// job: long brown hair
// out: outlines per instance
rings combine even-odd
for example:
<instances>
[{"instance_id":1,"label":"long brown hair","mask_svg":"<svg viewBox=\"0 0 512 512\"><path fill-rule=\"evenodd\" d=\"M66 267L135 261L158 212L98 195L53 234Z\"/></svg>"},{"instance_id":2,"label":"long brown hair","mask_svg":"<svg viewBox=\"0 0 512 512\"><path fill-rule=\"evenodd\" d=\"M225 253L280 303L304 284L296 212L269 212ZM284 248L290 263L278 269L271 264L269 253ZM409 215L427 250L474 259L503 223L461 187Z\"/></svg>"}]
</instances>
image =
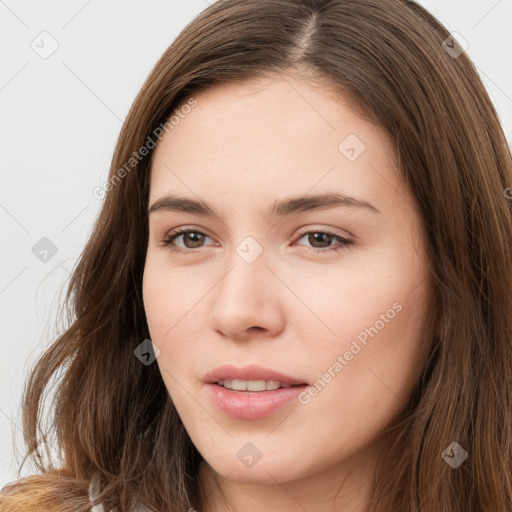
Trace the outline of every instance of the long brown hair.
<instances>
[{"instance_id":1,"label":"long brown hair","mask_svg":"<svg viewBox=\"0 0 512 512\"><path fill-rule=\"evenodd\" d=\"M156 364L145 366L134 355L134 349L149 336L142 300L141 285L148 238L147 203L151 152L127 168L126 163L190 96L211 86L273 74L297 74L329 84L365 117L384 127L398 154L401 174L417 200L426 230L428 262L435 286L435 328L428 360L409 405L390 431L389 451L377 467L370 511L497 512L512 510L512 202L512 169L511 154L495 110L475 68L458 44L435 18L412 0L217 0L187 26L158 61L135 100L122 129L114 154L106 196L91 236L72 275L66 298L72 318L66 331L43 354L31 372L25 388L23 408L27 454L41 474L22 480L0 499L0 511L88 511L87 484L99 474L105 510L128 511L135 497L155 511L184 511L202 506L197 474L201 456L191 442L168 395ZM52 407L52 429L42 428L44 392L60 373ZM446 463L441 453L455 441L469 454L457 470ZM57 467L43 453L53 432L61 453Z\"/></svg>"}]
</instances>

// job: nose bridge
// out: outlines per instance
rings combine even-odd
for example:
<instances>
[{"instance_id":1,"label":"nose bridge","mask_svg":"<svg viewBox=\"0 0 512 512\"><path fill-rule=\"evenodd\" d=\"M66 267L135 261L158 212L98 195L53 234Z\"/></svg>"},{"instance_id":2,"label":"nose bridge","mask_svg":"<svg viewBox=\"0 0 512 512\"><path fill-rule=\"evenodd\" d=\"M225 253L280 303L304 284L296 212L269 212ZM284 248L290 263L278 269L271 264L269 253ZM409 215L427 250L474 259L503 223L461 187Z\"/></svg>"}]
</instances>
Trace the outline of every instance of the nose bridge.
<instances>
[{"instance_id":1,"label":"nose bridge","mask_svg":"<svg viewBox=\"0 0 512 512\"><path fill-rule=\"evenodd\" d=\"M229 271L219 285L222 294L229 296L234 295L235 298L247 300L255 297L256 293L260 293L264 288L268 290L268 285L268 281L272 274L267 267L267 254L262 245L252 236L246 236L234 249L228 259ZM266 287L262 283L267 283Z\"/></svg>"},{"instance_id":2,"label":"nose bridge","mask_svg":"<svg viewBox=\"0 0 512 512\"><path fill-rule=\"evenodd\" d=\"M226 261L228 270L218 284L212 301L211 312L212 327L232 337L243 336L244 331L252 327L259 327L268 330L275 331L279 329L280 317L279 309L272 281L275 277L267 267L268 263L267 253L259 243L252 237L246 237L235 247L230 256Z\"/></svg>"}]
</instances>

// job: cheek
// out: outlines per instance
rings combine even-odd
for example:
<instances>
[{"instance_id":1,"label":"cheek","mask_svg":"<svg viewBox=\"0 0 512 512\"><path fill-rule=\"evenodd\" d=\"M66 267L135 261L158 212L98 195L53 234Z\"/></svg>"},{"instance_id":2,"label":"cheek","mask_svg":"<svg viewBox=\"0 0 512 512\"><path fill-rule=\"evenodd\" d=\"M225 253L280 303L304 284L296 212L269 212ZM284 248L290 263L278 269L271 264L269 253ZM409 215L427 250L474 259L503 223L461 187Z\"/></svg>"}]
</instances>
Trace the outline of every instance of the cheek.
<instances>
[{"instance_id":1,"label":"cheek","mask_svg":"<svg viewBox=\"0 0 512 512\"><path fill-rule=\"evenodd\" d=\"M198 300L197 296L201 293L199 286L199 280L195 280L195 287L190 278L190 270L188 270L188 277L180 275L180 271L172 268L162 255L153 255L149 252L144 271L142 287L144 308L149 328L154 341L159 340L165 343L167 339L171 339L174 332L182 323L186 323L188 314L193 316L196 310L191 310L193 304Z\"/></svg>"},{"instance_id":2,"label":"cheek","mask_svg":"<svg viewBox=\"0 0 512 512\"><path fill-rule=\"evenodd\" d=\"M426 268L415 258L407 259L391 250L355 268L344 269L322 281L321 294L318 285L316 294L306 289L310 284L306 278L301 281L303 286L298 293L308 297L308 305L315 314L297 315L297 332L306 333L304 355L314 368L319 396L310 399L323 407L340 400L344 405L339 409L357 414L367 414L362 404L368 404L375 411L380 410L380 404L385 403L388 408L407 400L408 396L419 376L423 362L424 351L430 336L426 331L430 300Z\"/></svg>"},{"instance_id":3,"label":"cheek","mask_svg":"<svg viewBox=\"0 0 512 512\"><path fill-rule=\"evenodd\" d=\"M358 336L364 341L365 329L377 323L381 330L384 327L380 315L385 314L386 320L400 317L395 311L401 307L395 303L402 303L409 289L412 276L404 273L403 269L395 269L383 258L376 258L372 261L359 261L357 264L328 269L322 274L316 274L310 278L303 274L295 281L294 292L303 301L294 301L295 320L301 325L297 331L302 333L301 338L308 337L308 345L323 349L342 350L350 341ZM387 329L388 322L384 325Z\"/></svg>"},{"instance_id":4,"label":"cheek","mask_svg":"<svg viewBox=\"0 0 512 512\"><path fill-rule=\"evenodd\" d=\"M161 339L166 330L170 327L169 323L170 319L169 314L171 308L167 308L170 301L169 291L165 283L164 279L158 278L158 274L150 267L146 266L143 279L143 300L145 313L151 337L155 343L157 339Z\"/></svg>"},{"instance_id":5,"label":"cheek","mask_svg":"<svg viewBox=\"0 0 512 512\"><path fill-rule=\"evenodd\" d=\"M332 326L336 331L335 341L329 342L325 336L322 349L318 346L311 350L308 361L315 368L316 380L312 383L311 394L304 394L302 402L302 414L310 430L317 432L317 440L310 450L307 446L301 456L315 458L315 452L335 453L336 457L340 456L340 452L360 449L376 438L393 420L405 406L418 379L423 364L422 349L427 340L423 320L426 313L427 299L425 289L420 286L411 292L411 286L397 286L378 296L369 295L369 300L346 305L344 310L337 309L337 315L331 317ZM301 431L293 431L289 434L296 442L300 441ZM350 450L345 444L350 439Z\"/></svg>"},{"instance_id":6,"label":"cheek","mask_svg":"<svg viewBox=\"0 0 512 512\"><path fill-rule=\"evenodd\" d=\"M205 295L207 288L200 289L198 284L200 280L191 281L184 276L180 276L180 270L172 269L164 263L148 258L145 266L142 286L144 307L151 340L160 349L160 354L156 361L166 386L172 397L178 400L183 391L184 380L190 380L194 367L194 361L201 360L201 342L204 337L204 328L199 328L197 320L198 316L204 317L207 313L205 309L206 302L199 300ZM190 276L190 270L186 271Z\"/></svg>"}]
</instances>

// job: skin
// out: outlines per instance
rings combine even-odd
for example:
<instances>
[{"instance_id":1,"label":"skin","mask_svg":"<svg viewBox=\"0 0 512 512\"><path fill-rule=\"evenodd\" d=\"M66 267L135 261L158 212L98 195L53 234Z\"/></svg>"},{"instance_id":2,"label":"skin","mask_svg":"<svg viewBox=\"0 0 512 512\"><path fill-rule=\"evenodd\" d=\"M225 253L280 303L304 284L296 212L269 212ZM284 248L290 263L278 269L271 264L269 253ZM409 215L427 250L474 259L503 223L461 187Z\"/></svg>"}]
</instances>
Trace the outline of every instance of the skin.
<instances>
[{"instance_id":1,"label":"skin","mask_svg":"<svg viewBox=\"0 0 512 512\"><path fill-rule=\"evenodd\" d=\"M278 510L285 512L304 510L363 512L377 458L384 446L379 436L404 407L423 368L431 287L425 262L423 225L412 196L403 186L388 138L378 126L363 119L338 95L322 85L291 77L275 76L242 83L219 85L195 95L198 104L158 142L151 170L149 206L168 193L205 201L213 207L217 216L209 218L186 212L159 211L149 214L149 240L143 282L143 298L152 341L161 350L156 362L171 398L193 442L203 457L199 481L208 493L222 488L228 502L240 512ZM311 383L311 388L331 368L331 380L307 403L293 402L270 417L251 421L228 418L213 406L202 380L207 371L227 362L240 366L254 362ZM264 211L277 199L328 191L338 191L372 204L379 212L367 208L340 206L290 214L285 218L267 217ZM374 325L385 315L388 322L348 361L344 355L364 329ZM173 245L189 251L187 255L172 252L160 242L176 227L196 229L208 236L178 236ZM349 134L356 134L367 148L352 162L337 148ZM250 264L235 249L248 236L252 236L264 251ZM263 454L252 468L241 463L236 453L249 441ZM323 233L327 230L354 242L334 252L339 243L335 237L314 238L303 233ZM201 511L212 512L226 508L205 503ZM346 361L340 372L332 368L339 355ZM385 314L393 306L402 308L390 319ZM322 253L308 252L308 248L326 251Z\"/></svg>"}]
</instances>

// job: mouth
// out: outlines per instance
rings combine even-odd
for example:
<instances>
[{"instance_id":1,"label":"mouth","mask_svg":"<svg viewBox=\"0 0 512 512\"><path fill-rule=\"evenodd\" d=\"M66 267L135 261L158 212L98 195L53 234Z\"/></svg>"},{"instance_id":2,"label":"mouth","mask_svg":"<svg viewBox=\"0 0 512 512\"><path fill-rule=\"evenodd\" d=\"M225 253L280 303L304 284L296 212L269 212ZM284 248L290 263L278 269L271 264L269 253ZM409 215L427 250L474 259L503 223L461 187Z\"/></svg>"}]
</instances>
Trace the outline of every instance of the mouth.
<instances>
[{"instance_id":1,"label":"mouth","mask_svg":"<svg viewBox=\"0 0 512 512\"><path fill-rule=\"evenodd\" d=\"M227 364L213 369L203 378L203 382L207 384L216 384L229 390L236 391L256 392L271 391L283 388L287 388L299 386L307 386L308 384L305 380L287 375L282 372L253 364L240 367L231 364Z\"/></svg>"},{"instance_id":2,"label":"mouth","mask_svg":"<svg viewBox=\"0 0 512 512\"><path fill-rule=\"evenodd\" d=\"M299 397L308 385L304 383L293 383L261 379L256 380L234 379L217 379L219 380L204 383L209 398L218 411L227 417L239 420L256 420L265 418L277 413L285 407L293 407L299 405Z\"/></svg>"},{"instance_id":3,"label":"mouth","mask_svg":"<svg viewBox=\"0 0 512 512\"><path fill-rule=\"evenodd\" d=\"M213 383L230 390L242 392L256 392L273 391L282 388L288 388L307 385L305 384L292 384L270 380L250 380L234 379L230 380L225 378Z\"/></svg>"}]
</instances>

